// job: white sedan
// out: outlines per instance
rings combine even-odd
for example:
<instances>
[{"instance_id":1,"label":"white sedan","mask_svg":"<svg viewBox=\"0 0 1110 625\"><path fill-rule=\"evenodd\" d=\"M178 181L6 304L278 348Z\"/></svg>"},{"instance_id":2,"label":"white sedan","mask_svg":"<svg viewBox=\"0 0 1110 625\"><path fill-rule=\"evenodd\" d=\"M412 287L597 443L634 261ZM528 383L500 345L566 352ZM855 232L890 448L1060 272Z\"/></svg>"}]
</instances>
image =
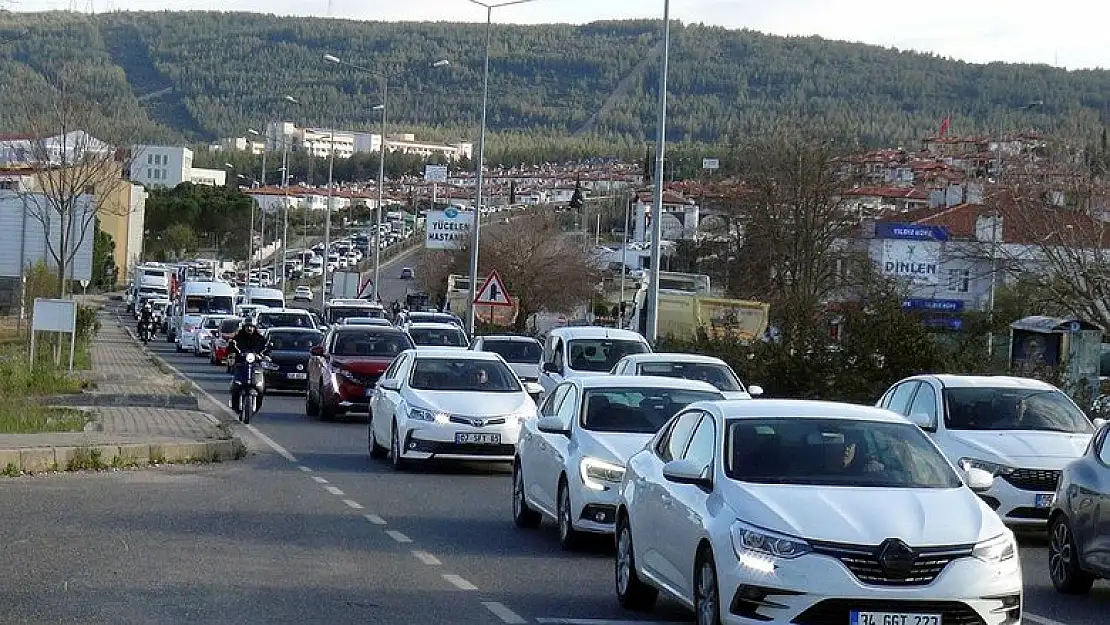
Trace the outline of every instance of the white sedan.
<instances>
[{"instance_id":1,"label":"white sedan","mask_svg":"<svg viewBox=\"0 0 1110 625\"><path fill-rule=\"evenodd\" d=\"M368 446L371 457L381 458L390 455L394 468L403 469L410 461L435 459L497 461L508 462L513 460L522 423L536 418L537 407L534 399L541 392L537 384L523 385L501 357L493 353L451 349L424 349L402 351L384 373L372 393L368 434Z\"/></svg>"},{"instance_id":2,"label":"white sedan","mask_svg":"<svg viewBox=\"0 0 1110 625\"><path fill-rule=\"evenodd\" d=\"M645 448L630 459L621 487L617 517L616 592L623 607L648 610L661 590L694 610L698 625L769 623L812 623L938 625L957 623L1004 625L1020 622L1023 596L1021 568L1013 534L975 493L990 487L991 474L971 467L962 478L920 428L890 411L861 406L798 400L737 401L694 403L678 414Z\"/></svg>"},{"instance_id":3,"label":"white sedan","mask_svg":"<svg viewBox=\"0 0 1110 625\"><path fill-rule=\"evenodd\" d=\"M311 301L313 298L313 294L311 288L307 286L297 286L294 293L293 299L296 301Z\"/></svg>"},{"instance_id":4,"label":"white sedan","mask_svg":"<svg viewBox=\"0 0 1110 625\"><path fill-rule=\"evenodd\" d=\"M513 472L512 506L514 521L519 528L538 527L542 515L557 520L560 542L564 549L574 549L582 533L613 534L618 490L628 458L645 445L674 414L690 403L724 399L723 394L708 383L671 378L602 376L568 380L557 386L542 405L538 421L525 422L522 430Z\"/></svg>"},{"instance_id":5,"label":"white sedan","mask_svg":"<svg viewBox=\"0 0 1110 625\"><path fill-rule=\"evenodd\" d=\"M643 375L700 380L711 384L722 392L726 399L750 399L763 394L763 388L753 385L745 387L731 367L721 359L704 355L685 353L644 353L625 356L612 369L611 374L639 376Z\"/></svg>"}]
</instances>

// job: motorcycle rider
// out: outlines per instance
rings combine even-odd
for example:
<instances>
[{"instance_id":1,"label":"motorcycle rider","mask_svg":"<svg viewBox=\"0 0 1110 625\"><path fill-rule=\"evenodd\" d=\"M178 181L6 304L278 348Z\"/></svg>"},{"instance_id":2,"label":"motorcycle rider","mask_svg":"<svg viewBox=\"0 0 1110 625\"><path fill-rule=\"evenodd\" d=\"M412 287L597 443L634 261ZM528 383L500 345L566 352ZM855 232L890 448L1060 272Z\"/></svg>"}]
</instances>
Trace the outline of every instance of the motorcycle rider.
<instances>
[{"instance_id":1,"label":"motorcycle rider","mask_svg":"<svg viewBox=\"0 0 1110 625\"><path fill-rule=\"evenodd\" d=\"M143 306L140 312L137 329L137 333L141 338L144 327L150 327L153 334L153 309L151 304L147 301Z\"/></svg>"},{"instance_id":2,"label":"motorcycle rider","mask_svg":"<svg viewBox=\"0 0 1110 625\"><path fill-rule=\"evenodd\" d=\"M242 355L248 353L263 354L267 342L266 338L259 333L253 320L247 320L239 330L228 343L228 352L236 355L233 373L234 381L239 383L241 387L251 383L247 378L248 367L244 361L240 359ZM231 408L238 413L240 410L239 393L232 393L231 402Z\"/></svg>"}]
</instances>

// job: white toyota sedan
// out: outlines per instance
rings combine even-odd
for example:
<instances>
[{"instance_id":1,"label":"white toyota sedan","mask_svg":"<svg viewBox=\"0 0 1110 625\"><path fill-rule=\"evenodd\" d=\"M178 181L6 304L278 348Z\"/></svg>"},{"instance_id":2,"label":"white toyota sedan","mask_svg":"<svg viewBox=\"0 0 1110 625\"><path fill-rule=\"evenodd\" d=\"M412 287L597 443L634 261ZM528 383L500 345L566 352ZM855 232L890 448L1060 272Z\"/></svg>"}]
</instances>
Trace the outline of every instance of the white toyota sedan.
<instances>
[{"instance_id":1,"label":"white toyota sedan","mask_svg":"<svg viewBox=\"0 0 1110 625\"><path fill-rule=\"evenodd\" d=\"M691 404L667 424L644 450L631 457L622 483L617 514L616 590L620 603L630 609L649 609L661 590L694 610L699 625L765 623L871 625L949 625L956 623L1003 625L1021 622L1022 575L1013 534L974 491L990 488L991 474L971 467L962 477L921 430L903 418L883 409L834 403L792 400L734 401Z\"/></svg>"},{"instance_id":2,"label":"white toyota sedan","mask_svg":"<svg viewBox=\"0 0 1110 625\"><path fill-rule=\"evenodd\" d=\"M511 462L515 455L518 438L523 423L536 417L537 407L535 401L541 391L537 384L523 384L501 357L494 353L444 348L409 349L398 355L379 380L371 396L368 442L370 456L380 458L390 455L394 468L401 470L411 461L433 459Z\"/></svg>"},{"instance_id":3,"label":"white toyota sedan","mask_svg":"<svg viewBox=\"0 0 1110 625\"><path fill-rule=\"evenodd\" d=\"M672 378L605 376L570 379L558 385L541 406L539 420L526 422L523 427L514 464L513 515L517 527L530 528L540 525L541 515L557 520L560 542L564 549L574 549L583 533L612 534L614 526L618 490L628 458L641 449L673 415L690 403L725 399L723 394L708 383Z\"/></svg>"}]
</instances>

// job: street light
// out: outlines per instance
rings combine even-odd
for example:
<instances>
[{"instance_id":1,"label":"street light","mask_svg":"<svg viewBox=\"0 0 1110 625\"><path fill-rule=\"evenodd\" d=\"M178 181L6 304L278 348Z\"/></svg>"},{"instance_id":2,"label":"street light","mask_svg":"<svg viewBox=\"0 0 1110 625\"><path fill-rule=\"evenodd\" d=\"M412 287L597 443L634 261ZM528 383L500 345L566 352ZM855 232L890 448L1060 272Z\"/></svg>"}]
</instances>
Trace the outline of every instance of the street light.
<instances>
[{"instance_id":1,"label":"street light","mask_svg":"<svg viewBox=\"0 0 1110 625\"><path fill-rule=\"evenodd\" d=\"M475 307L472 302L477 298L481 208L483 185L484 154L487 117L489 66L491 39L492 13L494 9L512 5L530 3L538 0L509 0L502 2L490 3L477 0L467 0L486 9L487 16L485 44L481 120L477 168L477 175L474 212L470 244L471 248L469 279L469 296L466 322L468 331L473 337L476 324Z\"/></svg>"},{"instance_id":2,"label":"street light","mask_svg":"<svg viewBox=\"0 0 1110 625\"><path fill-rule=\"evenodd\" d=\"M654 170L654 186L652 214L651 271L648 296L646 300L651 302L648 314L647 340L652 344L656 342L658 331L660 277L661 261L661 249L663 205L663 168L665 153L666 129L667 89L670 26L669 13L670 0L664 0L663 29L663 50L660 70L657 133L656 160Z\"/></svg>"},{"instance_id":3,"label":"street light","mask_svg":"<svg viewBox=\"0 0 1110 625\"><path fill-rule=\"evenodd\" d=\"M375 228L374 237L375 243L371 299L375 301L379 300L379 287L381 252L381 222L384 197L384 165L386 154L386 134L388 91L388 84L390 79L406 73L402 70L390 73L382 73L360 65L343 60L333 54L325 54L323 59L327 62L348 67L377 77L381 82L382 98L381 103L370 110L380 111L381 117L378 178L377 183L377 203L374 224ZM442 59L431 64L430 68L441 68L449 65L450 61Z\"/></svg>"}]
</instances>

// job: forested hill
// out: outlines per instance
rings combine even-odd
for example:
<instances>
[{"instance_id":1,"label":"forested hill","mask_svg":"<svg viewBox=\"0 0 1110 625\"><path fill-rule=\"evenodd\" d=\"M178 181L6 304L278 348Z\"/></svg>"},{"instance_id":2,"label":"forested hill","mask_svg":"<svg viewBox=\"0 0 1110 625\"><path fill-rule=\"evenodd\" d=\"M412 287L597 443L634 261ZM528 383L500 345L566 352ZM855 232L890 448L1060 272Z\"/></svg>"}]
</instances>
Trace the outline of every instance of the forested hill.
<instances>
[{"instance_id":1,"label":"forested hill","mask_svg":"<svg viewBox=\"0 0 1110 625\"><path fill-rule=\"evenodd\" d=\"M268 120L286 118L305 124L368 128L376 124L377 85L373 77L324 63L321 55L329 53L376 70L405 72L390 83L390 121L446 138L475 138L479 117L484 25L443 23L384 23L207 12L113 13L92 16L65 12L18 14L2 12L0 18L0 114L23 98L47 99L60 74L80 76L92 96L141 119L148 139L206 140L239 134ZM1040 65L970 64L927 55L813 38L786 38L686 23L672 29L669 132L672 139L711 142L748 135L802 119L864 145L893 145L918 139L951 113L953 133L1023 130L1094 132L1110 102L1110 71L1067 71ZM597 145L641 149L654 134L659 42L659 24L649 21L621 21L574 25L494 25L491 63L489 124L503 142L523 134L557 137L575 134L597 137ZM1039 99L1046 105L1033 111L1019 111L1024 104ZM451 66L432 70L430 63L449 58ZM300 107L284 101L286 93L301 100Z\"/></svg>"}]
</instances>

